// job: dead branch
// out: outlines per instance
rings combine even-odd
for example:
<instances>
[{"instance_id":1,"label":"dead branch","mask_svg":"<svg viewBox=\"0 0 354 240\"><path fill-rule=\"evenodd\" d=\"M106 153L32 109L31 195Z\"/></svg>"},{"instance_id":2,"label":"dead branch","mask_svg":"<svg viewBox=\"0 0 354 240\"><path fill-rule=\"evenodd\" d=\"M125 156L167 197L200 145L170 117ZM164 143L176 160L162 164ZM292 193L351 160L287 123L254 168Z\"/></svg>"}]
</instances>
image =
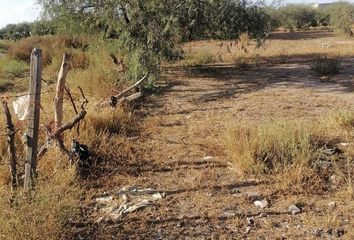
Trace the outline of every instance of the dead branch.
<instances>
[{"instance_id":1,"label":"dead branch","mask_svg":"<svg viewBox=\"0 0 354 240\"><path fill-rule=\"evenodd\" d=\"M115 96L111 96L109 100L104 102L99 106L103 107L109 105L112 107L115 107L117 103L121 102L122 98L124 98L129 95L129 92L143 85L147 80L149 76L149 74L148 72L145 76L133 85L127 88Z\"/></svg>"},{"instance_id":2,"label":"dead branch","mask_svg":"<svg viewBox=\"0 0 354 240\"><path fill-rule=\"evenodd\" d=\"M110 53L110 57L111 57L114 64L118 66L119 64L119 62L115 55L112 53Z\"/></svg>"},{"instance_id":3,"label":"dead branch","mask_svg":"<svg viewBox=\"0 0 354 240\"><path fill-rule=\"evenodd\" d=\"M65 85L65 81L67 74L69 70L69 65L68 63L69 59L69 55L65 53L64 52L62 64L58 75L56 90L56 94L54 102L55 114L55 129L57 129L62 125L63 117L63 98Z\"/></svg>"},{"instance_id":4,"label":"dead branch","mask_svg":"<svg viewBox=\"0 0 354 240\"><path fill-rule=\"evenodd\" d=\"M137 92L139 93L135 93L125 98L124 99L130 102L135 100L143 96L143 93L141 92Z\"/></svg>"},{"instance_id":5,"label":"dead branch","mask_svg":"<svg viewBox=\"0 0 354 240\"><path fill-rule=\"evenodd\" d=\"M73 128L74 126L84 119L87 113L85 110L83 110L70 121L67 123L63 125L52 134L48 136L48 137L45 143L41 148L38 153L38 158L42 157L47 151L51 143L54 139L58 139L58 136L62 133ZM66 149L61 139L58 140L58 141L60 149L65 153L68 154L69 151Z\"/></svg>"},{"instance_id":6,"label":"dead branch","mask_svg":"<svg viewBox=\"0 0 354 240\"><path fill-rule=\"evenodd\" d=\"M122 92L115 96L118 100L119 99L126 96L129 92L139 87L145 83L145 82L148 78L149 74L147 73L145 76L133 85L122 91Z\"/></svg>"},{"instance_id":7,"label":"dead branch","mask_svg":"<svg viewBox=\"0 0 354 240\"><path fill-rule=\"evenodd\" d=\"M78 114L78 111L75 103L71 94L70 88L67 86L65 86L65 90L72 104L73 108L75 112L75 114Z\"/></svg>"},{"instance_id":8,"label":"dead branch","mask_svg":"<svg viewBox=\"0 0 354 240\"><path fill-rule=\"evenodd\" d=\"M38 158L42 157L47 151L49 147L53 140L58 140L58 145L61 151L66 154L71 158L72 156L71 152L65 147L64 142L60 137L61 134L66 131L71 129L81 122L85 117L87 113L84 107L88 102L81 87L78 86L79 89L81 93L83 99L83 103L81 105L82 111L75 116L72 120L58 128L59 129L55 129L55 132L51 134L49 128L49 131L47 139L45 143L41 148L38 153Z\"/></svg>"},{"instance_id":9,"label":"dead branch","mask_svg":"<svg viewBox=\"0 0 354 240\"><path fill-rule=\"evenodd\" d=\"M71 129L82 120L83 120L87 113L85 110L82 110L81 112L70 121L67 123L63 125L58 129L56 131L53 135L52 133L52 139L55 138L56 138L62 133L67 130L69 130Z\"/></svg>"},{"instance_id":10,"label":"dead branch","mask_svg":"<svg viewBox=\"0 0 354 240\"><path fill-rule=\"evenodd\" d=\"M17 159L16 155L15 138L16 131L12 122L12 118L7 102L3 99L2 103L4 111L4 117L6 122L7 130L7 134L8 152L10 157L9 162L11 177L11 185L13 191L17 186L17 171L16 167Z\"/></svg>"},{"instance_id":11,"label":"dead branch","mask_svg":"<svg viewBox=\"0 0 354 240\"><path fill-rule=\"evenodd\" d=\"M70 88L67 86L65 86L65 91L66 91L71 102L74 110L76 115L77 113L78 115L78 111L75 103L71 94ZM77 134L80 134L80 124L78 124L77 127Z\"/></svg>"},{"instance_id":12,"label":"dead branch","mask_svg":"<svg viewBox=\"0 0 354 240\"><path fill-rule=\"evenodd\" d=\"M85 96L85 95L81 87L79 86L77 86L80 91L81 95L83 99L83 104L82 102L81 108L84 109L84 105L88 103L89 103L89 102Z\"/></svg>"}]
</instances>

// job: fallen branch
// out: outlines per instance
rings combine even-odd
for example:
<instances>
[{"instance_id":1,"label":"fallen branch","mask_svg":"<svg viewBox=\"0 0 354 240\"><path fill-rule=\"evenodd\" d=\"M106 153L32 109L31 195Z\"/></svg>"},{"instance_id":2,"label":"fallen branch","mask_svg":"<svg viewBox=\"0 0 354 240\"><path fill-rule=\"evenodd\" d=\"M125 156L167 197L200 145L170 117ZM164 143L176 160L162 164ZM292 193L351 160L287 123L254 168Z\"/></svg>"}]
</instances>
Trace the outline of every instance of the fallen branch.
<instances>
[{"instance_id":1,"label":"fallen branch","mask_svg":"<svg viewBox=\"0 0 354 240\"><path fill-rule=\"evenodd\" d=\"M145 76L133 85L124 90L117 95L113 96L111 96L109 100L101 104L101 107L109 105L112 107L116 107L116 106L118 102L122 102L121 99L126 97L129 98L130 96L129 95L130 91L134 90L134 89L138 88L144 84L148 79L149 75L149 73L148 72ZM129 97L127 97L128 95Z\"/></svg>"},{"instance_id":2,"label":"fallen branch","mask_svg":"<svg viewBox=\"0 0 354 240\"><path fill-rule=\"evenodd\" d=\"M143 92L140 92L133 94L125 98L124 99L130 102L135 100L143 96Z\"/></svg>"},{"instance_id":3,"label":"fallen branch","mask_svg":"<svg viewBox=\"0 0 354 240\"><path fill-rule=\"evenodd\" d=\"M119 99L126 96L131 91L144 84L145 82L148 78L149 74L147 73L144 77L133 85L122 91L122 92L115 96L118 100Z\"/></svg>"},{"instance_id":4,"label":"fallen branch","mask_svg":"<svg viewBox=\"0 0 354 240\"><path fill-rule=\"evenodd\" d=\"M16 153L15 140L15 136L16 132L12 120L11 114L9 110L7 102L3 99L2 103L4 111L4 117L6 122L7 130L7 134L8 152L10 157L9 162L11 177L11 187L13 191L17 186L17 171L16 166L17 160Z\"/></svg>"}]
</instances>

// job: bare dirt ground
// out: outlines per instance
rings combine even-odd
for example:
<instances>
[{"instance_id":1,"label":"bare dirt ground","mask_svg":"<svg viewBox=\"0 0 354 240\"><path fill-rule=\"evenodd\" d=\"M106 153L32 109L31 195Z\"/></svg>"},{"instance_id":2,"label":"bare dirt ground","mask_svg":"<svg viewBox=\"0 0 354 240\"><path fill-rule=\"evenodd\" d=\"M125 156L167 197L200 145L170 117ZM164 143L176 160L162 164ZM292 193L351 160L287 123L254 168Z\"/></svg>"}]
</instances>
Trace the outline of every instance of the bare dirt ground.
<instances>
[{"instance_id":1,"label":"bare dirt ground","mask_svg":"<svg viewBox=\"0 0 354 240\"><path fill-rule=\"evenodd\" d=\"M165 69L165 77L160 83L160 94L148 98L139 111L145 113L141 132L138 137L131 140L136 147L137 158L121 163L122 165L90 181L83 202L86 206L83 209L84 220L77 224L75 238L80 239L354 239L348 232L354 223L354 202L339 198L332 192L322 195L298 195L278 196L265 179L249 179L241 178L229 162L221 147L227 124L236 124L241 121L256 123L271 119L295 119L307 121L317 121L322 114L335 110L353 108L354 102L353 86L354 60L347 57L343 63L342 73L326 82L310 73L308 65L302 63L272 64L240 70L229 64L216 65L203 67L174 67ZM128 185L153 188L166 194L156 205L125 215L117 221L94 223L99 216L94 206L94 198L104 193L115 190ZM269 201L269 208L262 209L253 205L254 195L261 195ZM288 213L288 206L295 203L301 206L302 213L294 216ZM327 205L334 200L338 206L333 209ZM253 217L254 224L247 223L249 217Z\"/></svg>"}]
</instances>

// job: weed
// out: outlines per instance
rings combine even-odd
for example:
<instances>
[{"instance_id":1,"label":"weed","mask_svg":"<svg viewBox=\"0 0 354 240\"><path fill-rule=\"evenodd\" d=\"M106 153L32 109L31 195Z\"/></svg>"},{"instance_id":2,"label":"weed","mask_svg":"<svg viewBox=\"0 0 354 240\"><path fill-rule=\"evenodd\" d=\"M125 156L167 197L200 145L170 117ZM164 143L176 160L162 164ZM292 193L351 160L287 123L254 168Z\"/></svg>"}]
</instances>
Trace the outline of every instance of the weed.
<instances>
[{"instance_id":1,"label":"weed","mask_svg":"<svg viewBox=\"0 0 354 240\"><path fill-rule=\"evenodd\" d=\"M50 239L59 239L64 233L67 220L77 215L79 210L74 206L78 206L78 201L80 192L76 185L72 183L75 173L74 169L69 170L65 169L57 169L56 174L50 177L43 178L38 181L35 193L30 196L19 190L16 195L12 204L8 202L10 194L10 190L6 188L0 188L0 205L1 209L0 214L0 222L1 226L0 231L1 239L7 240L14 239L27 239L31 240Z\"/></svg>"},{"instance_id":2,"label":"weed","mask_svg":"<svg viewBox=\"0 0 354 240\"><path fill-rule=\"evenodd\" d=\"M216 61L216 59L214 55L208 52L199 52L201 53L191 54L187 55L187 61L189 66L201 66L213 63L217 62Z\"/></svg>"},{"instance_id":3,"label":"weed","mask_svg":"<svg viewBox=\"0 0 354 240\"><path fill-rule=\"evenodd\" d=\"M251 174L260 175L264 174L271 175L278 189L286 191L301 192L305 191L312 192L321 191L326 188L326 181L334 171L333 165L327 168L327 156L322 154L330 143L330 140L324 131L321 131L323 126L316 127L294 122L270 122L253 127L237 124L239 125L228 130L225 139L225 149L231 158L233 163L241 174ZM335 139L333 139L332 143L336 143Z\"/></svg>"},{"instance_id":4,"label":"weed","mask_svg":"<svg viewBox=\"0 0 354 240\"><path fill-rule=\"evenodd\" d=\"M5 92L9 90L13 85L13 81L5 79L0 79L0 92Z\"/></svg>"},{"instance_id":5,"label":"weed","mask_svg":"<svg viewBox=\"0 0 354 240\"><path fill-rule=\"evenodd\" d=\"M0 53L6 52L7 51L9 46L8 45L8 44L3 41L0 41Z\"/></svg>"},{"instance_id":6,"label":"weed","mask_svg":"<svg viewBox=\"0 0 354 240\"><path fill-rule=\"evenodd\" d=\"M317 74L321 76L331 76L339 73L339 72L341 65L341 60L337 57L330 57L326 55L317 55L313 60L310 65L310 69Z\"/></svg>"},{"instance_id":7,"label":"weed","mask_svg":"<svg viewBox=\"0 0 354 240\"><path fill-rule=\"evenodd\" d=\"M246 32L242 33L239 37L239 39L240 49L245 52L249 51L247 49L248 45L249 47L250 41L250 37L248 32Z\"/></svg>"},{"instance_id":8,"label":"weed","mask_svg":"<svg viewBox=\"0 0 354 240\"><path fill-rule=\"evenodd\" d=\"M6 73L11 75L14 77L21 77L25 72L29 71L29 64L23 61L14 60L10 60L4 65L2 70Z\"/></svg>"}]
</instances>

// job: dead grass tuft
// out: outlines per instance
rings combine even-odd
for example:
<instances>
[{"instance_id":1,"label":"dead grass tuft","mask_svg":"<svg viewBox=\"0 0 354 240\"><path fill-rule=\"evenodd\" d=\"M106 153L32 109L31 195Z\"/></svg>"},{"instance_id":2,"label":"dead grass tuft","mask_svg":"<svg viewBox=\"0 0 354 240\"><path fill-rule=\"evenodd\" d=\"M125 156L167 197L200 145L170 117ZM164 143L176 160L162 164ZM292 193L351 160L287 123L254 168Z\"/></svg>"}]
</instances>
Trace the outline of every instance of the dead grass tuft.
<instances>
[{"instance_id":1,"label":"dead grass tuft","mask_svg":"<svg viewBox=\"0 0 354 240\"><path fill-rule=\"evenodd\" d=\"M1 226L0 231L1 239L7 240L18 239L38 240L43 239L58 239L64 234L68 219L78 214L78 201L80 192L78 188L74 183L75 173L75 169L61 169L57 169L57 173L49 177L48 176L39 178L37 188L35 194L34 192L29 196L21 191L17 192L13 203L9 205L9 189L5 188L0 188L0 205L1 209L0 214L0 222Z\"/></svg>"},{"instance_id":2,"label":"dead grass tuft","mask_svg":"<svg viewBox=\"0 0 354 240\"><path fill-rule=\"evenodd\" d=\"M312 71L321 76L331 76L339 73L339 72L341 65L341 60L337 57L330 57L326 55L317 55L312 61L310 64L310 67Z\"/></svg>"},{"instance_id":3,"label":"dead grass tuft","mask_svg":"<svg viewBox=\"0 0 354 240\"><path fill-rule=\"evenodd\" d=\"M351 158L349 154L342 153L342 150L335 150L341 139L341 135L337 133L345 130L351 122L348 113L339 113L340 118L334 118L337 122L330 121L331 125L335 124L336 128L330 128L325 124L312 125L307 123L274 121L262 124L258 126L251 126L244 124L231 125L227 130L224 143L225 149L239 172L244 175L248 175L267 176L268 180L274 181L275 186L279 191L296 193L307 192L311 193L318 192L328 189L329 179L333 174L344 175L341 179L347 179L350 174L343 164L338 165L337 162L344 157L349 161ZM328 153L333 150L338 152Z\"/></svg>"},{"instance_id":4,"label":"dead grass tuft","mask_svg":"<svg viewBox=\"0 0 354 240\"><path fill-rule=\"evenodd\" d=\"M188 66L201 66L213 63L215 63L217 58L214 55L214 54L207 52L200 52L196 53L191 53L186 56L186 62Z\"/></svg>"}]
</instances>

